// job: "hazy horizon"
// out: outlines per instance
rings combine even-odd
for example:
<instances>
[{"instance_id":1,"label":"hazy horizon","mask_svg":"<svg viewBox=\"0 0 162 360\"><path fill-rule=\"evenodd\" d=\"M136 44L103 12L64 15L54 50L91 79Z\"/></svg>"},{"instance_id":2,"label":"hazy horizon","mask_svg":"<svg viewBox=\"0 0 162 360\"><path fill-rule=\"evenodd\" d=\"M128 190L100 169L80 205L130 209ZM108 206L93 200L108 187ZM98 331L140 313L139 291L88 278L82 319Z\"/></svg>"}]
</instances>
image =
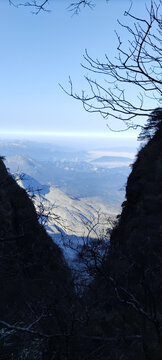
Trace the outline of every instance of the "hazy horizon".
<instances>
[{"instance_id":1,"label":"hazy horizon","mask_svg":"<svg viewBox=\"0 0 162 360\"><path fill-rule=\"evenodd\" d=\"M137 140L136 136L128 136L126 133L121 135L120 133L97 134L93 133L51 133L26 133L11 132L9 133L1 133L0 140L2 142L13 141L17 141L24 142L29 141L39 143L47 143L59 145L60 147L65 146L70 148L82 150L105 149L113 148L114 150L120 148L132 148L137 149L140 144Z\"/></svg>"}]
</instances>

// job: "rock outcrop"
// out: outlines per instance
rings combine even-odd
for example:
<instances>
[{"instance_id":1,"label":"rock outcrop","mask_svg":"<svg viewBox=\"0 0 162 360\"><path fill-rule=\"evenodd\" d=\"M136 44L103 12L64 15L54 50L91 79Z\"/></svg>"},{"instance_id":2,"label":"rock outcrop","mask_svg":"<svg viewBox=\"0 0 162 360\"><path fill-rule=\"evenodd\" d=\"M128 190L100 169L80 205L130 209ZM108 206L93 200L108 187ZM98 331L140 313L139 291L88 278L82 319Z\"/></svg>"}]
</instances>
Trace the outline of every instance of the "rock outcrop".
<instances>
[{"instance_id":1,"label":"rock outcrop","mask_svg":"<svg viewBox=\"0 0 162 360\"><path fill-rule=\"evenodd\" d=\"M132 171L128 179L126 190L126 199L123 204L123 210L111 235L109 253L101 268L97 272L95 280L91 285L91 289L88 294L89 318L89 325L86 330L89 337L92 334L98 337L98 343L91 343L91 351L95 347L95 355L97 359L107 360L110 359L117 360L121 359L128 360L153 360L151 359L161 360L162 352L162 124L159 123L157 131L149 141L139 152L136 160L132 167ZM87 353L90 348L90 344L87 344ZM99 353L99 345L103 351ZM94 357L89 355L90 360Z\"/></svg>"},{"instance_id":2,"label":"rock outcrop","mask_svg":"<svg viewBox=\"0 0 162 360\"><path fill-rule=\"evenodd\" d=\"M69 324L73 293L71 275L60 249L51 239L47 234L42 226L38 222L34 206L24 189L20 188L12 177L8 172L2 160L0 160L0 289L1 293L0 300L0 320L2 344L0 342L0 358L5 359L18 359L25 347L30 348L34 337L29 333L25 331L18 331L8 327L3 322L13 326L27 327L35 322L30 330L48 335L57 333L66 334ZM36 336L41 339L41 344L44 343L42 339L46 339L46 351L47 347L48 337ZM59 342L59 337L55 347L56 353Z\"/></svg>"},{"instance_id":3,"label":"rock outcrop","mask_svg":"<svg viewBox=\"0 0 162 360\"><path fill-rule=\"evenodd\" d=\"M126 200L123 204L123 210L118 223L112 234L110 252L108 262L111 275L115 281L113 286L116 287L116 296L121 304L123 303L123 311L127 312L125 319L125 329L127 324L127 331L138 333L141 337L141 344L136 342L136 352L134 349L134 357L140 359L161 359L162 343L162 336L161 332L162 328L162 125L160 122L158 128L155 134L144 147L140 150L138 154L127 183L126 190Z\"/></svg>"}]
</instances>

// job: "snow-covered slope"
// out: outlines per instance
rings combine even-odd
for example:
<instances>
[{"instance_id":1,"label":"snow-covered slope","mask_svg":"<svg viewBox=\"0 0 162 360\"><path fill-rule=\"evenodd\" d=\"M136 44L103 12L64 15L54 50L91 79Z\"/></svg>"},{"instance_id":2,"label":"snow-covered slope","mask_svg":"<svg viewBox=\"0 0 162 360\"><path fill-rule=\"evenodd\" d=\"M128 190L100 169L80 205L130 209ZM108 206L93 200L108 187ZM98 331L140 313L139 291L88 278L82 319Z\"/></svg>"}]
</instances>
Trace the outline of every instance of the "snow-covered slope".
<instances>
[{"instance_id":1,"label":"snow-covered slope","mask_svg":"<svg viewBox=\"0 0 162 360\"><path fill-rule=\"evenodd\" d=\"M24 175L17 179L19 185L26 189L32 195L34 194L33 200L41 223L45 225L48 232L53 238L63 249L66 257L72 259L74 256L75 251L78 245L82 244L86 238L95 238L106 231L108 224L108 219L113 218L115 214L110 213L109 209L103 204L94 200L88 199L73 198L69 196L64 192L55 186L51 186L43 185L30 176L24 174Z\"/></svg>"}]
</instances>

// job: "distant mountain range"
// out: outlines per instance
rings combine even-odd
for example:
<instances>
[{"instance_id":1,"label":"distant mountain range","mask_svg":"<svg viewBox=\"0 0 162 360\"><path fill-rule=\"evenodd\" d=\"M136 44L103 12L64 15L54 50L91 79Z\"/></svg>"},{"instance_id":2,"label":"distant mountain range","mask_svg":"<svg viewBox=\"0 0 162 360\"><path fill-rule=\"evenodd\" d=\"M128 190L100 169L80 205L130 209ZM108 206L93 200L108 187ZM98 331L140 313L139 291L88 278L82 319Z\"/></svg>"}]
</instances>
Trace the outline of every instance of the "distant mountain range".
<instances>
[{"instance_id":1,"label":"distant mountain range","mask_svg":"<svg viewBox=\"0 0 162 360\"><path fill-rule=\"evenodd\" d=\"M131 163L132 165L133 160L134 159L130 158L123 156L124 157L118 156L101 156L91 161L91 163L96 164L96 166L108 168L113 168L126 166L128 167Z\"/></svg>"},{"instance_id":2,"label":"distant mountain range","mask_svg":"<svg viewBox=\"0 0 162 360\"><path fill-rule=\"evenodd\" d=\"M68 160L74 161L78 159L81 160L85 160L87 157L87 152L83 150L83 151L79 150L75 150L63 145L53 144L41 142L32 141L8 140L0 140L0 155L5 157L19 155L23 155L29 157L31 157L36 160L45 161Z\"/></svg>"},{"instance_id":3,"label":"distant mountain range","mask_svg":"<svg viewBox=\"0 0 162 360\"><path fill-rule=\"evenodd\" d=\"M130 158L125 157L113 156L104 156L100 157L96 159L92 160L92 162L104 162L102 163L109 162L120 162L129 163L133 160Z\"/></svg>"}]
</instances>

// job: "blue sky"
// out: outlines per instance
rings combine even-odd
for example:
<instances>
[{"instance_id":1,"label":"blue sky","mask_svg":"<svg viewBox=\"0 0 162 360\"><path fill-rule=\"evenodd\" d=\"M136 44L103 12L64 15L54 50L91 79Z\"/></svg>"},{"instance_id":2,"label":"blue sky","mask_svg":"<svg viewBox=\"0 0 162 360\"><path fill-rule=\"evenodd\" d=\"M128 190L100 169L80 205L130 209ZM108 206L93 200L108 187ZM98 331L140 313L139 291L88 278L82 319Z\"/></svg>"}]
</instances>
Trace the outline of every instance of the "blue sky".
<instances>
[{"instance_id":1,"label":"blue sky","mask_svg":"<svg viewBox=\"0 0 162 360\"><path fill-rule=\"evenodd\" d=\"M0 74L0 104L1 133L24 133L28 134L35 133L64 133L85 134L109 136L105 121L97 114L88 114L82 109L82 105L66 95L59 87L59 82L68 89L68 75L72 78L75 90L79 91L87 86L83 76L88 74L80 65L83 61L83 55L86 48L91 56L103 58L105 53L115 56L117 43L114 31L116 28L122 36L122 32L117 23L117 18L123 21L123 12L128 9L130 4L130 0L111 0L107 3L103 0L98 0L95 10L83 9L79 16L74 16L66 10L70 0L59 0L51 1L51 13L42 13L36 16L30 13L30 9L21 7L17 9L9 5L7 0L0 0L0 57L1 61ZM149 5L150 1L134 0L133 11L140 16L145 13L145 2ZM130 133L130 137L135 135Z\"/></svg>"}]
</instances>

